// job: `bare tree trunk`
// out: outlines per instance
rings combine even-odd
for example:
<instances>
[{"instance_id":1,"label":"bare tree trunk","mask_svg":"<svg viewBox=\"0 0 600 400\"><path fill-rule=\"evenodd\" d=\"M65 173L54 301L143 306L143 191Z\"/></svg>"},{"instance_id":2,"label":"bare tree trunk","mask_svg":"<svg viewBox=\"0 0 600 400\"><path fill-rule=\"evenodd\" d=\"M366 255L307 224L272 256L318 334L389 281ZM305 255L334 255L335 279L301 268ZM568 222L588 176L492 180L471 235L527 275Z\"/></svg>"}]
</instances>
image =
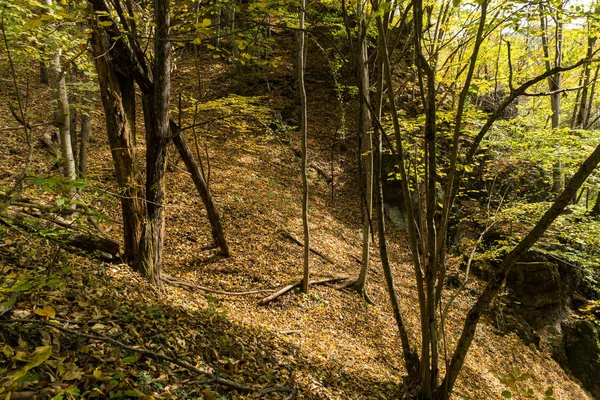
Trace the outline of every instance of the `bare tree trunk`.
<instances>
[{"instance_id":1,"label":"bare tree trunk","mask_svg":"<svg viewBox=\"0 0 600 400\"><path fill-rule=\"evenodd\" d=\"M54 99L56 103L55 108L55 112L56 118L55 123L59 130L61 154L61 165L64 176L70 181L76 180L76 171L70 132L70 114L68 96L65 75L62 70L61 63L61 51L58 49L53 57L51 71L51 79ZM73 200L76 192L75 187L69 189L70 200Z\"/></svg>"},{"instance_id":2,"label":"bare tree trunk","mask_svg":"<svg viewBox=\"0 0 600 400\"><path fill-rule=\"evenodd\" d=\"M310 236L308 220L308 178L307 174L308 160L307 131L308 116L307 115L307 101L304 77L306 60L305 57L305 34L304 30L305 24L306 0L301 0L301 4L299 12L300 31L298 33L298 53L297 57L298 79L298 89L300 97L301 107L301 146L302 156L301 167L303 191L302 194L302 217L303 225L304 247L303 263L304 263L302 289L302 293L308 293L309 287L310 240Z\"/></svg>"},{"instance_id":3,"label":"bare tree trunk","mask_svg":"<svg viewBox=\"0 0 600 400\"><path fill-rule=\"evenodd\" d=\"M588 108L584 122L584 129L590 129L590 120L592 112L593 107L593 103L595 94L596 86L600 69L600 66L597 66L595 70L588 103Z\"/></svg>"},{"instance_id":4,"label":"bare tree trunk","mask_svg":"<svg viewBox=\"0 0 600 400\"><path fill-rule=\"evenodd\" d=\"M78 97L75 90L71 90L69 94L68 99L70 107L69 112L70 112L69 121L69 127L71 143L73 158L74 159L76 174L79 169L78 162L79 162L78 151L78 134L77 136L78 117L79 113L77 109L79 101ZM77 83L78 75L77 70L73 70L70 75L70 80L71 84Z\"/></svg>"},{"instance_id":5,"label":"bare tree trunk","mask_svg":"<svg viewBox=\"0 0 600 400\"><path fill-rule=\"evenodd\" d=\"M380 129L377 129L374 139L373 153L374 155L374 181L375 185L374 198L375 198L380 257L382 264L387 287L391 302L394 317L400 336L405 363L409 378L414 380L418 376L419 366L419 359L417 354L413 351L403 319L394 283L393 275L389 259L386 240L382 182L382 160L381 156L382 148L382 133ZM382 73L383 63L380 62L378 85L382 90L383 82Z\"/></svg>"},{"instance_id":6,"label":"bare tree trunk","mask_svg":"<svg viewBox=\"0 0 600 400\"><path fill-rule=\"evenodd\" d=\"M91 129L90 107L92 102L92 92L89 90L85 90L82 100L81 125L80 138L79 161L79 173L81 178L85 178L87 171L87 157L89 141L90 141Z\"/></svg>"},{"instance_id":7,"label":"bare tree trunk","mask_svg":"<svg viewBox=\"0 0 600 400\"><path fill-rule=\"evenodd\" d=\"M108 37L104 30L96 25L93 25L91 43L100 89L100 93L105 113L106 128L117 179L121 193L121 201L123 224L124 258L127 263L135 268L141 240L143 216L145 212L137 165L134 134L131 130L132 125L126 112L123 104L131 100L123 100L123 94L132 95L128 91L123 92L121 82L127 79L116 71L112 58L115 53L109 52Z\"/></svg>"},{"instance_id":8,"label":"bare tree trunk","mask_svg":"<svg viewBox=\"0 0 600 400\"><path fill-rule=\"evenodd\" d=\"M59 139L61 151L61 164L63 175L70 181L74 181L76 177L75 163L71 144L69 104L65 73L62 69L61 60L61 49L57 48L55 52L52 56L51 64L49 70L54 103L54 121L59 130ZM68 192L71 201L75 198L76 191L75 187L71 187ZM52 0L44 0L44 4L49 7L48 12L53 15L52 4Z\"/></svg>"},{"instance_id":9,"label":"bare tree trunk","mask_svg":"<svg viewBox=\"0 0 600 400\"><path fill-rule=\"evenodd\" d=\"M580 103L576 120L575 127L580 128L584 128L585 117L587 114L587 110L590 105L588 102L588 92L590 84L591 72L591 68L589 64L586 64L584 68L584 78L581 93ZM588 39L587 57L591 58L593 54L593 48L596 41L596 37L589 36Z\"/></svg>"},{"instance_id":10,"label":"bare tree trunk","mask_svg":"<svg viewBox=\"0 0 600 400\"><path fill-rule=\"evenodd\" d=\"M47 68L45 64L41 59L39 62L40 82L41 83L47 85L49 85L50 81L49 80L48 72Z\"/></svg>"},{"instance_id":11,"label":"bare tree trunk","mask_svg":"<svg viewBox=\"0 0 600 400\"><path fill-rule=\"evenodd\" d=\"M371 122L368 107L370 100L369 90L370 86L366 37L366 24L362 0L357 0L357 7L360 23L359 35L361 39L357 58L361 100L360 104L362 147L361 151L364 156L364 197L363 201L365 208L365 214L363 220L363 239L362 248L361 269L356 284L357 291L367 300L366 284L370 258L370 248L372 217L373 181L373 149L371 129ZM380 99L382 94L380 91L377 95L379 96L375 110L377 113L380 108Z\"/></svg>"},{"instance_id":12,"label":"bare tree trunk","mask_svg":"<svg viewBox=\"0 0 600 400\"><path fill-rule=\"evenodd\" d=\"M405 203L409 246L412 258L419 302L422 332L426 332L427 328L425 312L426 308L425 293L417 240L415 220L413 213L411 196L404 156L404 148L400 130L399 119L395 103L392 75L386 39L386 31L387 19L385 22L379 14L376 18L379 40L378 47L379 55L382 60L381 69L382 78L386 85L389 105L392 116L396 146L395 152L397 165L400 170L403 196ZM424 367L423 357L429 360L427 335L422 334L422 348L420 366L416 366L406 363L410 379L416 381L423 368L429 368L429 363ZM410 354L414 352L411 347L403 343L403 352L406 360L413 358ZM372 0L373 8L376 13L379 8L377 0ZM379 151L375 143L375 152ZM382 221L378 215L378 224ZM375 160L375 168L379 161ZM375 194L379 196L377 188ZM381 124L378 129L382 129Z\"/></svg>"},{"instance_id":13,"label":"bare tree trunk","mask_svg":"<svg viewBox=\"0 0 600 400\"><path fill-rule=\"evenodd\" d=\"M176 124L171 123L171 132L174 143L180 155L192 177L194 183L206 208L209 221L211 225L211 230L213 239L216 245L220 248L221 254L227 257L231 255L228 246L220 219L219 213L206 183L198 168L198 166L194 160L192 153L187 144L183 135Z\"/></svg>"},{"instance_id":14,"label":"bare tree trunk","mask_svg":"<svg viewBox=\"0 0 600 400\"><path fill-rule=\"evenodd\" d=\"M540 18L542 33L542 46L544 54L546 71L550 71L553 67L550 61L549 41L547 32L548 28L547 17L543 6L540 6ZM554 67L562 67L562 23L560 20L560 10L557 10L557 17L558 24L556 28L555 41ZM550 96L550 101L552 113L551 120L553 130L558 129L560 124L560 115L561 93L555 93ZM564 184L564 180L562 164L561 160L557 160L553 166L553 178L552 193L558 193L562 191ZM561 88L561 73L556 74L548 77L549 92L558 92Z\"/></svg>"},{"instance_id":15,"label":"bare tree trunk","mask_svg":"<svg viewBox=\"0 0 600 400\"><path fill-rule=\"evenodd\" d=\"M166 159L170 139L169 118L171 45L168 39L170 20L169 0L154 0L155 22L155 56L153 73L154 79L152 92L143 94L144 110L146 125L146 220L142 237L139 268L151 282L160 285L160 277L162 262L165 228L165 220L163 209L165 186Z\"/></svg>"}]
</instances>

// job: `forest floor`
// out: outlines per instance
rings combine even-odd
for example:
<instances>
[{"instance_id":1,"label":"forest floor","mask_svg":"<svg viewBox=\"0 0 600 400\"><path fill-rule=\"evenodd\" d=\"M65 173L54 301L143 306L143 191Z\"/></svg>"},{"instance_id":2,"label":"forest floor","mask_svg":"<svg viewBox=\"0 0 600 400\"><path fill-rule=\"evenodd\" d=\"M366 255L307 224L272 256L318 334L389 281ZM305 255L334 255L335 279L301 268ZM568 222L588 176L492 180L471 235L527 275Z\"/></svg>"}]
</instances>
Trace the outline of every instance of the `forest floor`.
<instances>
[{"instance_id":1,"label":"forest floor","mask_svg":"<svg viewBox=\"0 0 600 400\"><path fill-rule=\"evenodd\" d=\"M232 296L165 285L159 293L126 266L67 251L47 237L2 225L0 232L0 301L13 301L11 308L0 308L0 386L12 388L14 398L37 398L130 397L229 399L259 398L259 392L236 390L160 358L160 354L186 361L199 369L251 387L292 387L298 399L398 399L408 394L401 382L405 374L398 337L376 247L372 248L368 292L376 305L367 305L358 295L329 286L314 286L307 295L292 291L266 306L257 305L263 294ZM228 96L236 86L227 66L213 61L201 64L202 101L218 101L200 112L199 120L219 119L198 131L202 154L205 141L210 157L210 187L221 213L232 256L224 259L213 250L200 250L211 243L210 230L202 204L182 163L175 163L168 174L166 214L167 236L164 254L164 273L196 285L222 291L274 290L300 279L302 272L302 248L284 236L285 231L302 238L300 167L292 148L298 147L299 132L276 121L274 110L284 110L293 101L281 89L260 97ZM308 81L310 153L312 161L331 172L331 147L336 134L333 159L334 189L311 168L310 173L310 222L313 247L334 260L334 264L311 254L312 279L358 276L361 243L359 193L356 179L352 104L346 106L348 149L340 148L343 127L331 85L314 70ZM481 323L455 390L455 399L499 399L506 388L497 376L519 370L532 376L522 387L532 389L538 399L551 386L557 399L590 399L545 351L525 346L515 334L498 335L489 317ZM90 206L116 220L120 219L113 169L100 111L93 119L94 142L90 148L89 183L83 195ZM400 301L414 343L417 339L416 295L403 234L390 226L388 240ZM5 130L0 137L0 178L3 186L10 187L23 166L28 150L21 130ZM445 340L453 348L467 311L482 283L476 280L459 296L447 322ZM192 61L180 59L173 93L184 92L184 121L191 123L191 93L197 93ZM48 87L32 84L29 92L31 124L47 122L51 117ZM44 149L35 148L33 174L50 178L53 159ZM16 125L7 108L9 90L2 90L0 101L0 129ZM50 204L56 195L27 180L27 195ZM105 337L159 354L157 359L101 340L88 339L80 334ZM51 320L76 333L70 334L45 325L3 322L9 319ZM121 240L120 225L105 221L100 223L108 237ZM17 381L14 373L37 360L42 362ZM34 128L35 141L45 132L55 128L48 126ZM262 398L289 398L289 392L272 392ZM139 121L139 151L143 154L143 125ZM248 116L224 118L223 110ZM52 355L44 356L45 346L52 346ZM188 141L194 148L194 138L188 130Z\"/></svg>"}]
</instances>

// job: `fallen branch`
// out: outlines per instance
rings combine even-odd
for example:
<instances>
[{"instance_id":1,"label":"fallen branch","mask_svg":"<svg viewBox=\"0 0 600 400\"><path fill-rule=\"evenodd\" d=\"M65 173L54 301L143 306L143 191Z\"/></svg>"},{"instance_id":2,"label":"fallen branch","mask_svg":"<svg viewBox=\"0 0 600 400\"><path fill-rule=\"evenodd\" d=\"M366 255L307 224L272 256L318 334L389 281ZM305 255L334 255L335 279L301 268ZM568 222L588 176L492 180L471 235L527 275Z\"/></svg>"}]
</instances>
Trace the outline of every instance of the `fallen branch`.
<instances>
[{"instance_id":1,"label":"fallen branch","mask_svg":"<svg viewBox=\"0 0 600 400\"><path fill-rule=\"evenodd\" d=\"M46 122L44 123L32 124L27 124L27 128L30 129L37 127L48 125L52 125L54 123L50 122ZM7 131L23 129L23 127L21 124L20 126L8 127L4 127L0 128L0 131ZM18 122L20 122L20 117L19 120Z\"/></svg>"},{"instance_id":2,"label":"fallen branch","mask_svg":"<svg viewBox=\"0 0 600 400\"><path fill-rule=\"evenodd\" d=\"M209 372L204 371L181 359L172 357L154 352L146 349L130 346L110 337L102 335L94 335L72 330L50 321L40 320L16 319L9 320L0 320L0 324L14 324L18 323L25 324L35 324L49 326L65 333L79 337L109 343L119 347L125 350L145 355L152 359L166 361L170 363L181 367L197 374L203 375L207 377L202 383L217 383L235 390L246 392L255 392L262 396L266 394L276 392L293 393L295 389L284 386L264 388L242 385L232 380L218 376Z\"/></svg>"},{"instance_id":3,"label":"fallen branch","mask_svg":"<svg viewBox=\"0 0 600 400\"><path fill-rule=\"evenodd\" d=\"M24 199L20 199L23 201L13 201L9 204L12 206L27 208L31 208L46 212L51 213L62 215L70 215L77 214L94 217L100 217L112 223L122 225L123 222L112 219L101 213L78 209L74 209L66 207L60 207L54 206L38 203L32 202Z\"/></svg>"},{"instance_id":4,"label":"fallen branch","mask_svg":"<svg viewBox=\"0 0 600 400\"><path fill-rule=\"evenodd\" d=\"M308 167L313 169L329 184L331 184L333 180L331 176L323 169L321 168L313 162L310 162L308 166ZM292 150L297 157L301 159L301 153L299 149L292 148Z\"/></svg>"},{"instance_id":5,"label":"fallen branch","mask_svg":"<svg viewBox=\"0 0 600 400\"><path fill-rule=\"evenodd\" d=\"M179 280L169 275L162 274L162 281L168 284L175 286L179 286L189 290L198 290L203 291L208 293L225 295L232 296L241 296L262 293L270 293L274 291L270 289L260 289L247 291L235 292L224 291L220 290L212 289L194 284L189 282Z\"/></svg>"},{"instance_id":6,"label":"fallen branch","mask_svg":"<svg viewBox=\"0 0 600 400\"><path fill-rule=\"evenodd\" d=\"M302 247L304 246L303 242L302 242L291 234L290 232L284 230L280 231L282 232L283 236L291 240L298 245ZM309 251L329 262L335 266L336 262L321 252L311 247Z\"/></svg>"},{"instance_id":7,"label":"fallen branch","mask_svg":"<svg viewBox=\"0 0 600 400\"><path fill-rule=\"evenodd\" d=\"M260 300L258 304L261 305L266 305L273 301L279 297L299 286L302 284L302 280L301 280L286 286L272 294ZM312 286L323 284L340 282L348 279L348 277L338 277L336 278L329 278L321 280L313 281L309 281L309 285Z\"/></svg>"},{"instance_id":8,"label":"fallen branch","mask_svg":"<svg viewBox=\"0 0 600 400\"><path fill-rule=\"evenodd\" d=\"M102 259L106 261L114 261L119 258L120 248L119 243L107 238L94 235L78 226L73 223L69 223L55 218L51 219L44 216L34 215L9 209L0 219L0 221L8 226L17 227L29 233L38 234L43 230L45 230L44 238L54 241L67 247L72 247L92 253L96 254ZM41 224L44 219L47 223Z\"/></svg>"}]
</instances>

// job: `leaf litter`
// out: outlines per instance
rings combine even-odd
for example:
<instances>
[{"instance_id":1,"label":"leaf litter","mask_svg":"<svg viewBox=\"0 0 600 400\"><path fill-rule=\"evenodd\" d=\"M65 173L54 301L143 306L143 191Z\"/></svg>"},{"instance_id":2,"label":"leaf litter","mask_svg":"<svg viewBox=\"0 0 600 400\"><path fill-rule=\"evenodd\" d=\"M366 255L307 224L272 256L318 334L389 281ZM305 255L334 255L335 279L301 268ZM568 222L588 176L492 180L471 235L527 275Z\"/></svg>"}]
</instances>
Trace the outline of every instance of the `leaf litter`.
<instances>
[{"instance_id":1,"label":"leaf litter","mask_svg":"<svg viewBox=\"0 0 600 400\"><path fill-rule=\"evenodd\" d=\"M52 242L0 224L0 349L0 396L7 398L83 398L252 399L261 397L260 390L246 391L232 389L166 360L175 359L206 373L256 388L291 387L298 399L402 399L404 366L376 250L372 250L368 291L376 305L367 305L355 295L325 286L314 287L308 295L291 292L266 307L257 306L260 295L233 297L166 284L159 292L123 264L110 264L67 251ZM290 148L297 140L294 130L269 129L269 109L284 107L287 100L274 93L267 97L252 98L253 106L265 102L258 115L266 120L243 119L211 124L204 131L211 165L210 186L219 208L234 257L224 259L214 252L198 250L212 242L203 207L186 172L177 166L168 174L167 239L165 246L165 272L180 280L221 291L277 289L300 278L302 265L302 248L278 234L282 229L301 237L299 162ZM313 244L336 263L311 256L313 278L358 275L360 247L360 212L352 152L345 153L334 140L340 108L329 103L331 89L314 82L309 88L311 158L322 166L329 166L331 145L338 154L334 161L335 191L332 201L329 186L313 169L310 173L310 216ZM558 399L589 399L546 352L524 346L515 335L497 336L488 320L481 324L453 398L499 398L504 388L497 376L518 367L532 376L531 384L537 394L552 386ZM118 199L109 195L116 192L108 146L103 136L101 115L93 116L96 140L91 149L89 203L114 219L119 219ZM411 312L417 304L402 233L391 230L389 240L399 294L410 331L417 332L418 320ZM23 145L16 131L0 136L0 175L6 187L24 160ZM213 99L223 98L234 83L223 75L225 69L203 64L203 78ZM464 314L475 299L466 291L458 297L447 326L449 345L455 344ZM32 88L40 94L33 106L37 115L48 115L49 93L45 88ZM38 153L33 166L37 174L47 173L52 157ZM103 220L102 227L109 234L118 238L120 227ZM193 93L188 80L180 79L176 92ZM281 399L290 397L286 392L262 393L262 398ZM209 119L224 114L206 107L203 116ZM51 203L52 193L37 191L37 198ZM244 101L234 96L226 104ZM27 323L3 323L10 319ZM90 336L113 340L90 340ZM9 115L3 105L0 115ZM354 115L351 104L346 114ZM183 117L191 119L189 108Z\"/></svg>"}]
</instances>

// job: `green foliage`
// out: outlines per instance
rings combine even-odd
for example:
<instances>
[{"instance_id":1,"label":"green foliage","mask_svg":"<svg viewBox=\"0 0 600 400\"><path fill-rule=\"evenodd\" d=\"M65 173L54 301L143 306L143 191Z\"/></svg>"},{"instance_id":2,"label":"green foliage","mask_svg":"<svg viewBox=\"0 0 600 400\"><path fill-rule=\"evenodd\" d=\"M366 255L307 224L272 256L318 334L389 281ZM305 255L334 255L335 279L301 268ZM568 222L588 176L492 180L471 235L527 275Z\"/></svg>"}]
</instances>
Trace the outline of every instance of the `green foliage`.
<instances>
[{"instance_id":1,"label":"green foliage","mask_svg":"<svg viewBox=\"0 0 600 400\"><path fill-rule=\"evenodd\" d=\"M501 397L504 399L524 399L537 398L534 393L533 389L529 387L527 382L531 380L532 376L526 373L522 373L518 367L515 367L514 369L506 374L497 374L500 381L507 389L501 392ZM554 392L552 387L548 387L545 391L543 397L544 400L556 400L553 396Z\"/></svg>"}]
</instances>

